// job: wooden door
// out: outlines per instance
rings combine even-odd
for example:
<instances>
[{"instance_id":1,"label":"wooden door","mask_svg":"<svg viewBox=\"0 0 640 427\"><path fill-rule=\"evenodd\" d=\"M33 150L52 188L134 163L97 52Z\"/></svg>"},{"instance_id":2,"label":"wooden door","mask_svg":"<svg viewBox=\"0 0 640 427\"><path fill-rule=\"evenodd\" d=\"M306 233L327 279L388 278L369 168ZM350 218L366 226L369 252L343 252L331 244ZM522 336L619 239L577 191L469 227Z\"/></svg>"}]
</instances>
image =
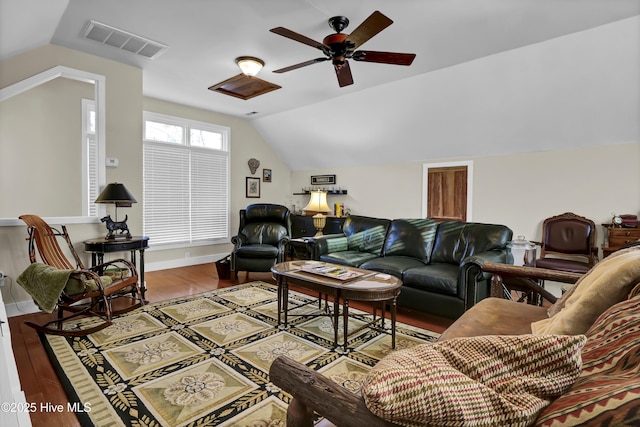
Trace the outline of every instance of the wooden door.
<instances>
[{"instance_id":1,"label":"wooden door","mask_svg":"<svg viewBox=\"0 0 640 427\"><path fill-rule=\"evenodd\" d=\"M439 221L446 220L451 220L466 221L467 215L468 168L465 164L458 166L436 167L428 169L427 209L427 217L435 219Z\"/></svg>"}]
</instances>

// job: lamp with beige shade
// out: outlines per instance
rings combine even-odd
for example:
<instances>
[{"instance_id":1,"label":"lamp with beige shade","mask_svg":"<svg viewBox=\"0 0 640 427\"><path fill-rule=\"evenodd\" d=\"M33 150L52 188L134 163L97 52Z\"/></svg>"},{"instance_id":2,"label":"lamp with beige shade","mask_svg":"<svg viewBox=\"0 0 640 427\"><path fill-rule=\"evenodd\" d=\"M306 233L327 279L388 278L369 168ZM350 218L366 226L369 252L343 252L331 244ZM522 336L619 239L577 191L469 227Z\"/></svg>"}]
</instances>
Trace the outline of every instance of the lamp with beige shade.
<instances>
[{"instance_id":1,"label":"lamp with beige shade","mask_svg":"<svg viewBox=\"0 0 640 427\"><path fill-rule=\"evenodd\" d=\"M304 209L306 215L313 215L313 222L317 232L315 237L321 236L323 235L322 231L326 224L326 217L325 213L330 212L331 210L327 203L327 192L323 191L311 191L311 197Z\"/></svg>"}]
</instances>

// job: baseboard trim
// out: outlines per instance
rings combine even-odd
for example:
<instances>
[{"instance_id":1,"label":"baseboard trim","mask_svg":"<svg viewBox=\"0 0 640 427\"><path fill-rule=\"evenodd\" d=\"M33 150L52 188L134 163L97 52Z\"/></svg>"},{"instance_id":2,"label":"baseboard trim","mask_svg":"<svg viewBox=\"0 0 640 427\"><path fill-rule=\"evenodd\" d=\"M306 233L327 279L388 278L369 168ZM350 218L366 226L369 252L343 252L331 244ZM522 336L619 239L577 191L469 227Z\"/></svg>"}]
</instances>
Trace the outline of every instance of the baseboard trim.
<instances>
[{"instance_id":1,"label":"baseboard trim","mask_svg":"<svg viewBox=\"0 0 640 427\"><path fill-rule=\"evenodd\" d=\"M145 263L145 271L155 271L189 266L212 263L228 255L228 253L224 253L220 254L216 254L203 256L178 259L149 263Z\"/></svg>"},{"instance_id":2,"label":"baseboard trim","mask_svg":"<svg viewBox=\"0 0 640 427\"><path fill-rule=\"evenodd\" d=\"M23 301L10 303L6 303L5 307L8 317L13 317L28 314L36 313L40 311L39 307L31 300Z\"/></svg>"}]
</instances>

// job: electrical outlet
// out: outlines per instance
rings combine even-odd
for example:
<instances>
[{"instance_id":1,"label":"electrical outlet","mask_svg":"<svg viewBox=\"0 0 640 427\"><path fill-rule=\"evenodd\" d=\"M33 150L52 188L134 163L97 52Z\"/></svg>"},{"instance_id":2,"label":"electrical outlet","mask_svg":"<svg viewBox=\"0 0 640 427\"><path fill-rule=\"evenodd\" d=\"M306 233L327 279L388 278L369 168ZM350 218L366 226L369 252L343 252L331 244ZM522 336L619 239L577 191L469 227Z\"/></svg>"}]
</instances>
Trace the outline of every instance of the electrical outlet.
<instances>
[{"instance_id":1,"label":"electrical outlet","mask_svg":"<svg viewBox=\"0 0 640 427\"><path fill-rule=\"evenodd\" d=\"M185 252L184 254L185 258L190 258L191 256L190 252Z\"/></svg>"},{"instance_id":2,"label":"electrical outlet","mask_svg":"<svg viewBox=\"0 0 640 427\"><path fill-rule=\"evenodd\" d=\"M5 284L5 275L1 270L0 272L0 287L4 286Z\"/></svg>"}]
</instances>

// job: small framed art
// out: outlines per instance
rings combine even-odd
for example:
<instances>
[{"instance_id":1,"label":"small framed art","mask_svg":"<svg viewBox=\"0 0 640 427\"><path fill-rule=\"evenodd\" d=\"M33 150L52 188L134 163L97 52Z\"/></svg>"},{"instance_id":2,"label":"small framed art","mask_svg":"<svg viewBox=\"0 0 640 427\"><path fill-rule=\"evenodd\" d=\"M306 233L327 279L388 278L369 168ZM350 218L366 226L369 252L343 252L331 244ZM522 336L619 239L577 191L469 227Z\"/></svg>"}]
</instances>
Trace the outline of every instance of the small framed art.
<instances>
[{"instance_id":1,"label":"small framed art","mask_svg":"<svg viewBox=\"0 0 640 427\"><path fill-rule=\"evenodd\" d=\"M246 198L260 198L260 178L248 177L246 177Z\"/></svg>"},{"instance_id":2,"label":"small framed art","mask_svg":"<svg viewBox=\"0 0 640 427\"><path fill-rule=\"evenodd\" d=\"M315 176L311 176L311 184L314 185L332 185L336 184L336 175L317 175Z\"/></svg>"},{"instance_id":3,"label":"small framed art","mask_svg":"<svg viewBox=\"0 0 640 427\"><path fill-rule=\"evenodd\" d=\"M263 182L271 182L272 180L272 170L270 169L263 169Z\"/></svg>"}]
</instances>

